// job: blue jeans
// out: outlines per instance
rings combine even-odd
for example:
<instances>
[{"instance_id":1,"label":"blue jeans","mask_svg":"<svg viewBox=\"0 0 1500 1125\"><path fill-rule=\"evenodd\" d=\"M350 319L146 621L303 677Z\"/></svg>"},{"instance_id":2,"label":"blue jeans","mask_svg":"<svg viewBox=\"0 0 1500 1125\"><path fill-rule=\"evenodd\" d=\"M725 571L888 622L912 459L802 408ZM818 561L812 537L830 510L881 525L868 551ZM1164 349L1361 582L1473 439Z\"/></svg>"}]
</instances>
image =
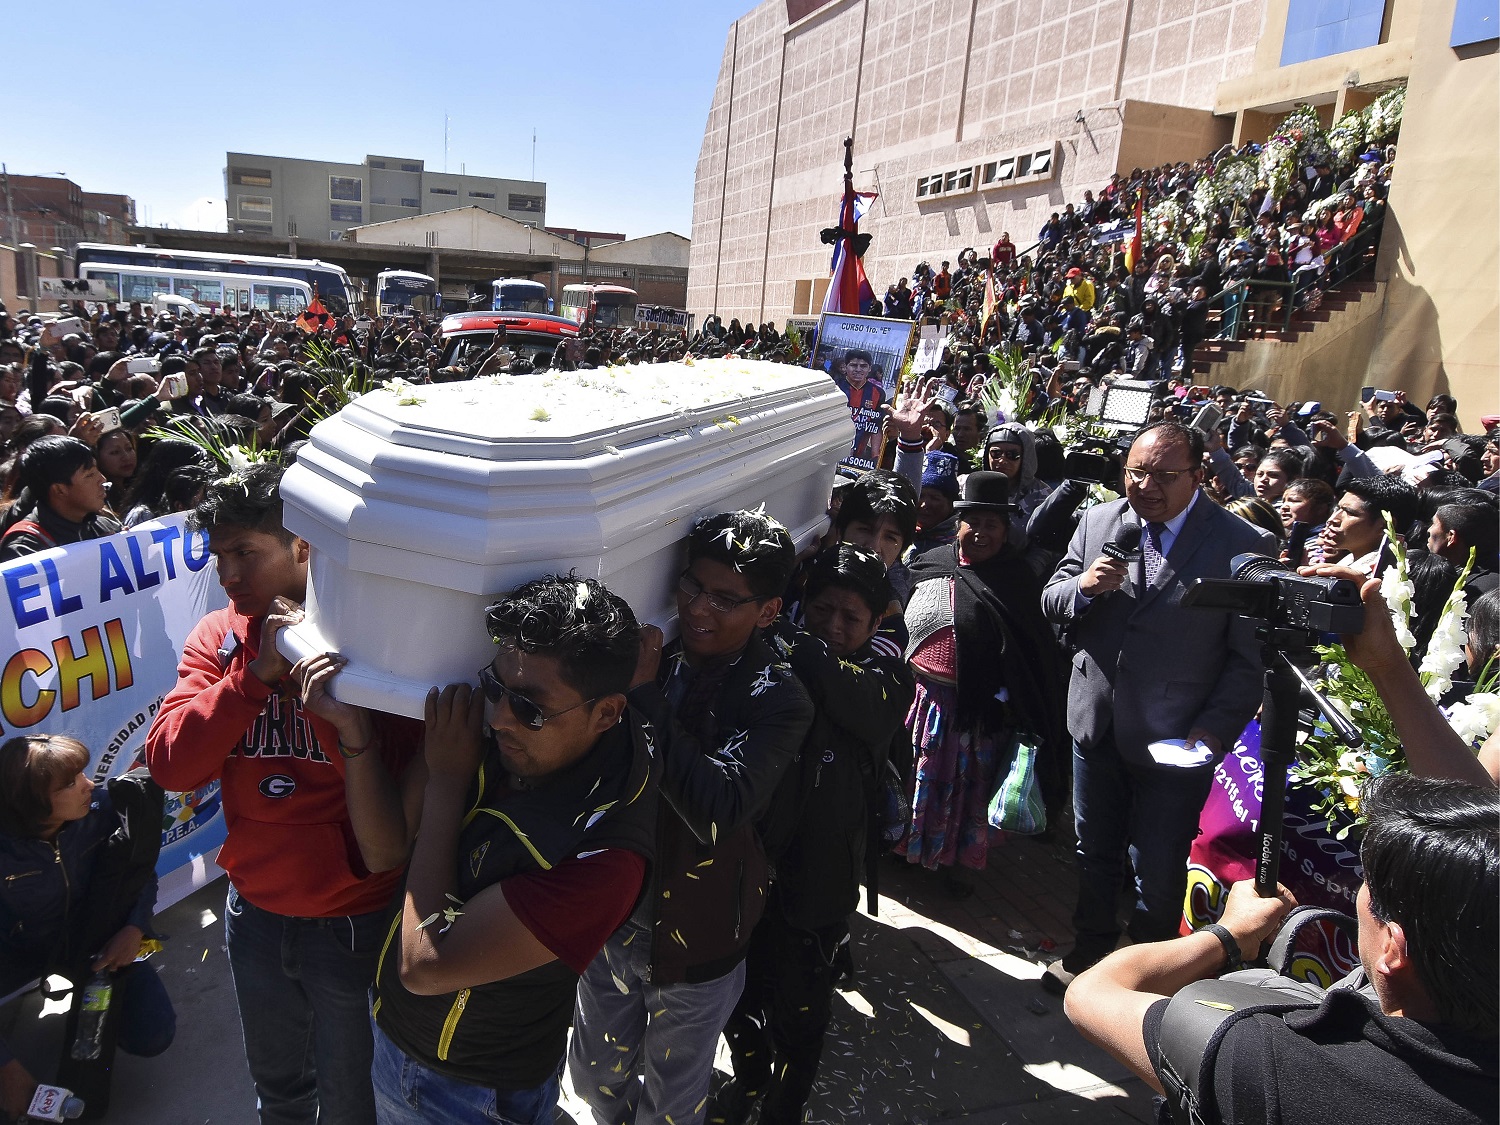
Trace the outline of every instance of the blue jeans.
<instances>
[{"instance_id":1,"label":"blue jeans","mask_svg":"<svg viewBox=\"0 0 1500 1125\"><path fill-rule=\"evenodd\" d=\"M297 918L267 912L248 902L230 886L226 906L226 939L250 1073L255 1085L261 1125L367 1125L375 1119L371 1078L372 1042L369 1017L369 992L388 919L385 912L326 918Z\"/></svg>"},{"instance_id":2,"label":"blue jeans","mask_svg":"<svg viewBox=\"0 0 1500 1125\"><path fill-rule=\"evenodd\" d=\"M1065 967L1075 972L1111 952L1118 939L1117 902L1127 853L1135 880L1135 904L1127 932L1133 942L1163 941L1178 935L1185 894L1189 851L1212 780L1212 766L1184 769L1137 766L1123 761L1110 734L1089 750L1074 744L1074 799L1079 881L1078 900L1073 919L1076 943Z\"/></svg>"},{"instance_id":3,"label":"blue jeans","mask_svg":"<svg viewBox=\"0 0 1500 1125\"><path fill-rule=\"evenodd\" d=\"M171 1045L175 1036L176 1022L175 1010L164 986L149 962L140 962L126 967L115 976L114 987L119 996L116 1006L118 1017L117 1043L120 1050L139 1057L153 1057L162 1053Z\"/></svg>"},{"instance_id":4,"label":"blue jeans","mask_svg":"<svg viewBox=\"0 0 1500 1125\"><path fill-rule=\"evenodd\" d=\"M703 1121L718 1038L742 994L746 970L743 960L726 975L704 983L659 985L650 984L651 927L630 919L614 933L580 980L568 1060L576 1093L588 1103L599 1125L673 1121L674 1125L695 1125Z\"/></svg>"},{"instance_id":5,"label":"blue jeans","mask_svg":"<svg viewBox=\"0 0 1500 1125\"><path fill-rule=\"evenodd\" d=\"M372 1073L378 1125L423 1125L427 1123L526 1125L553 1125L558 1100L559 1080L555 1074L539 1087L517 1091L499 1091L444 1076L406 1055L376 1026L374 1030L374 1059Z\"/></svg>"}]
</instances>

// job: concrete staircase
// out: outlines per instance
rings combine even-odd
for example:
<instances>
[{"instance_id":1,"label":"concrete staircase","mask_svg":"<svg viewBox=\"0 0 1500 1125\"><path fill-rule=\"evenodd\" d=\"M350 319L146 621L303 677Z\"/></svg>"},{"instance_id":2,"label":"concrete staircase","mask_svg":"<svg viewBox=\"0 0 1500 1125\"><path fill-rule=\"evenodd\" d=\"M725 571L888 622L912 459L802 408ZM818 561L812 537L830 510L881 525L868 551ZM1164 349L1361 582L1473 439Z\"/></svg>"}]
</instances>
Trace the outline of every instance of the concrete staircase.
<instances>
[{"instance_id":1,"label":"concrete staircase","mask_svg":"<svg viewBox=\"0 0 1500 1125\"><path fill-rule=\"evenodd\" d=\"M1370 294L1379 293L1380 283L1370 280L1348 281L1336 290L1325 294L1317 310L1310 313L1296 313L1287 329L1249 327L1241 340L1206 340L1196 349L1193 367L1194 381L1201 384L1223 384L1242 388L1250 379L1237 380L1232 373L1250 369L1256 371L1296 365L1297 356L1288 350L1315 333L1319 325L1351 319L1346 315L1350 308L1364 302ZM1237 362L1242 357L1252 362Z\"/></svg>"}]
</instances>

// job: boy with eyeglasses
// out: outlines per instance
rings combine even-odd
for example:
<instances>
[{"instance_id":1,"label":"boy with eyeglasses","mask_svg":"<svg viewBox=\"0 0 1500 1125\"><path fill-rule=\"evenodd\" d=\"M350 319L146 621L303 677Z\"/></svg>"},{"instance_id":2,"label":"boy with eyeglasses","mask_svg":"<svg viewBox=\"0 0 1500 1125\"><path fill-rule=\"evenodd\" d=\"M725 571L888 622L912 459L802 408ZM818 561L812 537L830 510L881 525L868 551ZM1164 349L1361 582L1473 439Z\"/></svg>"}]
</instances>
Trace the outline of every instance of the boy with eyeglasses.
<instances>
[{"instance_id":1,"label":"boy with eyeglasses","mask_svg":"<svg viewBox=\"0 0 1500 1125\"><path fill-rule=\"evenodd\" d=\"M717 1039L742 992L749 939L765 908L769 867L755 825L812 724L813 708L805 689L760 636L781 611L781 596L796 560L790 534L762 511L726 513L704 520L689 534L687 567L677 578L679 640L657 672L660 633L648 627L631 705L648 717L657 733L662 797L656 824L656 855L648 888L631 918L612 935L579 984L569 1062L574 1087L601 1125L641 1121L690 1125L703 1120Z\"/></svg>"}]
</instances>

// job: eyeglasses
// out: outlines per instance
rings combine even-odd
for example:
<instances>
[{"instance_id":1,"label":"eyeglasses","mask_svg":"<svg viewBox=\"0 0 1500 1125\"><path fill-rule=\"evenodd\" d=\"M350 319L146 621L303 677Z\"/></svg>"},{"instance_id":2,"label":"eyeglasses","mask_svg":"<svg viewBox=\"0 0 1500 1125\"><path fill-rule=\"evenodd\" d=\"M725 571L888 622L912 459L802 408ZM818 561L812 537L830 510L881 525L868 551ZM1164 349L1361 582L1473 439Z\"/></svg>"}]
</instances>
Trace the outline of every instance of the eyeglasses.
<instances>
[{"instance_id":1,"label":"eyeglasses","mask_svg":"<svg viewBox=\"0 0 1500 1125\"><path fill-rule=\"evenodd\" d=\"M594 702L597 696L550 714L545 713L536 703L506 686L495 674L490 666L486 665L480 669L478 676L481 689L491 703L498 705L503 701L508 701L511 710L517 721L532 731L540 731L547 721Z\"/></svg>"},{"instance_id":2,"label":"eyeglasses","mask_svg":"<svg viewBox=\"0 0 1500 1125\"><path fill-rule=\"evenodd\" d=\"M990 459L995 460L1014 461L1019 462L1023 456L1023 452L1018 449L1004 449L992 447L987 451Z\"/></svg>"},{"instance_id":3,"label":"eyeglasses","mask_svg":"<svg viewBox=\"0 0 1500 1125\"><path fill-rule=\"evenodd\" d=\"M1162 470L1151 470L1129 467L1125 467L1125 473L1132 483L1139 485L1143 484L1152 479L1164 487L1171 485L1180 477L1194 473L1196 469L1170 471Z\"/></svg>"},{"instance_id":4,"label":"eyeglasses","mask_svg":"<svg viewBox=\"0 0 1500 1125\"><path fill-rule=\"evenodd\" d=\"M702 584L686 570L679 577L677 584L678 591L687 596L689 606L700 596L704 598L711 610L720 614L727 614L743 605L754 602L762 602L763 598L752 596L744 598L728 598L708 592Z\"/></svg>"}]
</instances>

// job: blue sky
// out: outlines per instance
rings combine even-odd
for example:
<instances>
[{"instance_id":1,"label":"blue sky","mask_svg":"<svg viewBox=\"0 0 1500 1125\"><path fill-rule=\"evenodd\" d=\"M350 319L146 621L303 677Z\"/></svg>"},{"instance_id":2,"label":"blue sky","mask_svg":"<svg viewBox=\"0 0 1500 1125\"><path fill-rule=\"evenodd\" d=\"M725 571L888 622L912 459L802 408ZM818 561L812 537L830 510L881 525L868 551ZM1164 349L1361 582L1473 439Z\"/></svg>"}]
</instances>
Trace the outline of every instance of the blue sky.
<instances>
[{"instance_id":1,"label":"blue sky","mask_svg":"<svg viewBox=\"0 0 1500 1125\"><path fill-rule=\"evenodd\" d=\"M536 127L536 177L548 183L548 225L622 231L633 237L668 229L689 235L695 164L729 25L757 0L699 0L425 3L110 3L76 0L62 6L22 3L7 17L6 85L11 97L0 134L0 157L14 173L65 173L86 190L126 193L136 199L141 221L223 229L223 154L235 151L358 162L368 153L421 158L433 169L443 169L444 114L449 115L448 171L529 178Z\"/></svg>"}]
</instances>

